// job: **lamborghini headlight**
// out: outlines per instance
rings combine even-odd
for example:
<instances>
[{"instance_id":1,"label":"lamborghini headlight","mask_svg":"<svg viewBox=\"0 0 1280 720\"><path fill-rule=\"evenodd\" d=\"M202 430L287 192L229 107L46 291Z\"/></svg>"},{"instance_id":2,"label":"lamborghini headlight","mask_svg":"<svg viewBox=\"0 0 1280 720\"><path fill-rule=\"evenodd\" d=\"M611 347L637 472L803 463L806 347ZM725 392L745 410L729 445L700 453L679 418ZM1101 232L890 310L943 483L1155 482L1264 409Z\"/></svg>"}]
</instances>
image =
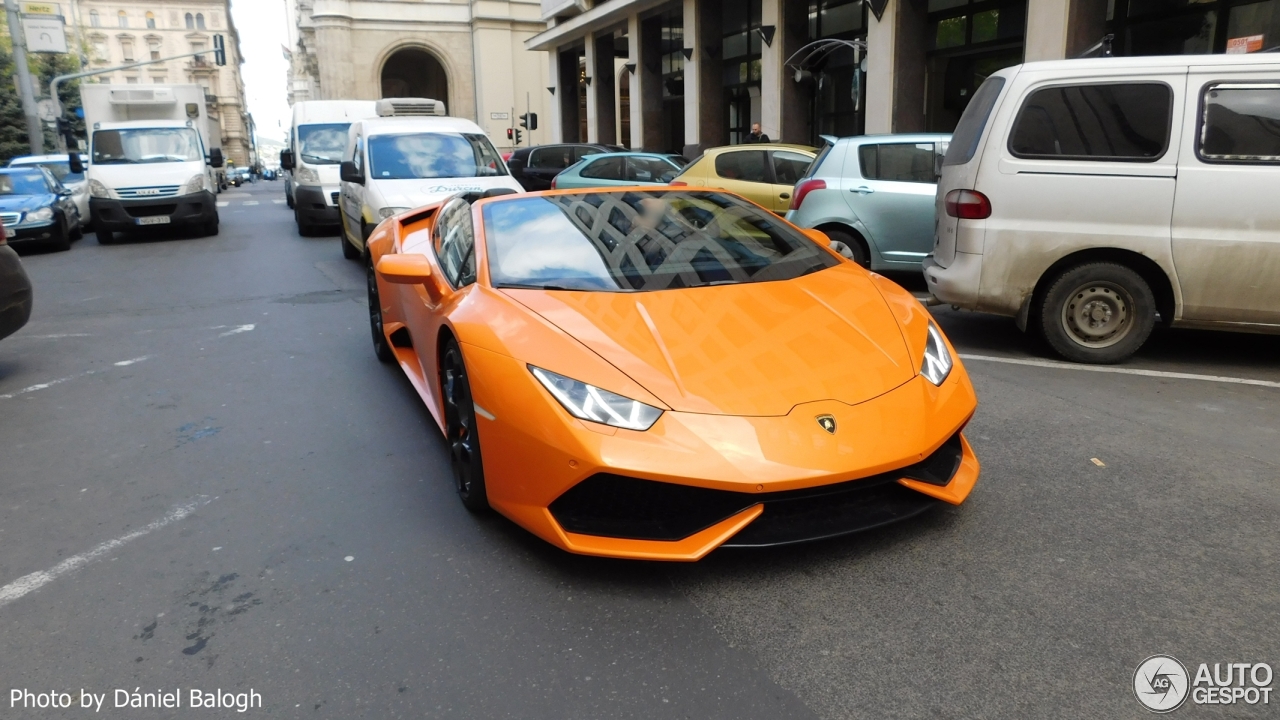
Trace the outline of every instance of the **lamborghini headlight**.
<instances>
[{"instance_id":1,"label":"lamborghini headlight","mask_svg":"<svg viewBox=\"0 0 1280 720\"><path fill-rule=\"evenodd\" d=\"M198 193L204 189L205 176L203 173L194 176L184 183L179 194L184 195Z\"/></svg>"},{"instance_id":2,"label":"lamborghini headlight","mask_svg":"<svg viewBox=\"0 0 1280 720\"><path fill-rule=\"evenodd\" d=\"M406 211L410 208L403 207L383 207L378 212L380 219L386 219Z\"/></svg>"},{"instance_id":3,"label":"lamborghini headlight","mask_svg":"<svg viewBox=\"0 0 1280 720\"><path fill-rule=\"evenodd\" d=\"M50 207L44 207L26 213L23 222L45 222L51 220L55 214Z\"/></svg>"},{"instance_id":4,"label":"lamborghini headlight","mask_svg":"<svg viewBox=\"0 0 1280 720\"><path fill-rule=\"evenodd\" d=\"M88 182L89 190L92 197L99 198L108 199L112 197L111 191L101 182L95 179L90 179Z\"/></svg>"},{"instance_id":5,"label":"lamborghini headlight","mask_svg":"<svg viewBox=\"0 0 1280 720\"><path fill-rule=\"evenodd\" d=\"M299 165L295 171L295 179L299 184L310 185L318 185L320 182L318 171L308 166L303 165Z\"/></svg>"},{"instance_id":6,"label":"lamborghini headlight","mask_svg":"<svg viewBox=\"0 0 1280 720\"><path fill-rule=\"evenodd\" d=\"M530 365L529 369L538 380L570 414L580 419L604 424L620 428L643 431L649 429L662 414L662 410L573 379Z\"/></svg>"},{"instance_id":7,"label":"lamborghini headlight","mask_svg":"<svg viewBox=\"0 0 1280 720\"><path fill-rule=\"evenodd\" d=\"M954 364L941 333L934 324L929 323L924 358L920 371L925 378L935 385L940 386L948 376Z\"/></svg>"}]
</instances>

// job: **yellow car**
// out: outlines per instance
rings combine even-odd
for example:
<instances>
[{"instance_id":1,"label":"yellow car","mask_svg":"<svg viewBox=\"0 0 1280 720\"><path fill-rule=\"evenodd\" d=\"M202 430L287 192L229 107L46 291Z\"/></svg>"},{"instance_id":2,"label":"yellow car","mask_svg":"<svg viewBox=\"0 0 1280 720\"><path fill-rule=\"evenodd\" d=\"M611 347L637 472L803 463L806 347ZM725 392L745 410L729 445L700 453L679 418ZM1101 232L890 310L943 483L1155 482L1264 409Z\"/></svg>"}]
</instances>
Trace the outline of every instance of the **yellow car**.
<instances>
[{"instance_id":1,"label":"yellow car","mask_svg":"<svg viewBox=\"0 0 1280 720\"><path fill-rule=\"evenodd\" d=\"M711 148L690 164L669 184L721 189L738 194L778 214L783 214L788 211L794 187L806 171L816 156L816 149L808 146L785 144L751 144Z\"/></svg>"}]
</instances>

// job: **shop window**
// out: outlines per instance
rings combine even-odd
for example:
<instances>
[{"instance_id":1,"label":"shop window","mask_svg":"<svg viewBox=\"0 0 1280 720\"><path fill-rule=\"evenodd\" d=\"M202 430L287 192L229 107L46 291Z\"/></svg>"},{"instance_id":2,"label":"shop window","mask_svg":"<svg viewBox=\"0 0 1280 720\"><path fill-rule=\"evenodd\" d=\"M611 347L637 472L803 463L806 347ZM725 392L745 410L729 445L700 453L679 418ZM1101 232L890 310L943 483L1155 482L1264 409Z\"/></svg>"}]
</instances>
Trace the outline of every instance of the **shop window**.
<instances>
[{"instance_id":1,"label":"shop window","mask_svg":"<svg viewBox=\"0 0 1280 720\"><path fill-rule=\"evenodd\" d=\"M722 153L715 158L715 168L717 175L725 179L762 183L769 182L766 170L766 153L762 150L736 151Z\"/></svg>"},{"instance_id":2,"label":"shop window","mask_svg":"<svg viewBox=\"0 0 1280 720\"><path fill-rule=\"evenodd\" d=\"M1083 160L1151 161L1163 156L1168 143L1173 91L1163 83L1118 83L1051 87L1034 91L1024 103L1015 121L1009 143L1010 151L1016 156L1025 158Z\"/></svg>"},{"instance_id":3,"label":"shop window","mask_svg":"<svg viewBox=\"0 0 1280 720\"><path fill-rule=\"evenodd\" d=\"M1207 162L1262 164L1280 164L1280 85L1224 85L1207 86L1202 97L1203 112L1199 134L1199 156Z\"/></svg>"}]
</instances>

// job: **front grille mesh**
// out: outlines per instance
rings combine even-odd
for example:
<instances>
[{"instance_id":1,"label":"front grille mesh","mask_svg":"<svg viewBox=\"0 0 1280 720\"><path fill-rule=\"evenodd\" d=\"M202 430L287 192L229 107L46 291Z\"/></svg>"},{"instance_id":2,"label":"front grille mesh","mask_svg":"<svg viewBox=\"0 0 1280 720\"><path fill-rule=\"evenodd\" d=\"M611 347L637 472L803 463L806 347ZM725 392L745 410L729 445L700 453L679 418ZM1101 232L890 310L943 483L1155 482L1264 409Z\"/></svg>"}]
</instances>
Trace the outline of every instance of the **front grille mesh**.
<instances>
[{"instance_id":1,"label":"front grille mesh","mask_svg":"<svg viewBox=\"0 0 1280 720\"><path fill-rule=\"evenodd\" d=\"M21 218L21 213L15 213L7 212L5 213L0 213L0 223L6 226L12 226L18 224Z\"/></svg>"},{"instance_id":2,"label":"front grille mesh","mask_svg":"<svg viewBox=\"0 0 1280 720\"><path fill-rule=\"evenodd\" d=\"M150 187L121 188L116 191L120 198L129 200L136 199L146 199L170 197L176 196L179 190L179 186L153 186Z\"/></svg>"}]
</instances>

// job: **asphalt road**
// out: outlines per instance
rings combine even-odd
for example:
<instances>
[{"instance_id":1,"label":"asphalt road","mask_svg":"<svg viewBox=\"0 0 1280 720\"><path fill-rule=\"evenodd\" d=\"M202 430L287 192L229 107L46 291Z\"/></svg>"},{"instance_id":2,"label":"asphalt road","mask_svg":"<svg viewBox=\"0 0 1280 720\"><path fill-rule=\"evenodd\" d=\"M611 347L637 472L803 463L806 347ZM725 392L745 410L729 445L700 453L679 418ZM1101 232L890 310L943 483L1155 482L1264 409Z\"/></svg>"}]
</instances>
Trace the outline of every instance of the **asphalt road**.
<instances>
[{"instance_id":1,"label":"asphalt road","mask_svg":"<svg viewBox=\"0 0 1280 720\"><path fill-rule=\"evenodd\" d=\"M36 294L34 319L0 348L0 717L84 717L93 711L11 708L11 690L107 693L100 716L184 718L237 713L188 709L190 688L260 694L263 706L245 715L286 718L1146 718L1130 690L1134 669L1149 654L1170 653L1186 663L1265 662L1280 667L1280 387L969 359L981 406L967 433L984 466L970 501L885 530L790 549L717 552L695 565L655 565L575 557L551 548L499 517L475 518L452 495L444 445L407 381L370 351L361 268L341 258L337 238L300 238L276 182L224 193L222 233L212 238L152 237L101 248L90 235L66 253L25 256ZM1128 368L1280 382L1280 338L1164 331ZM1007 320L939 309L938 319L966 356L1046 360ZM115 689L182 690L183 710L114 709ZM1267 707L1181 708L1184 717L1276 717L1280 698Z\"/></svg>"}]
</instances>

